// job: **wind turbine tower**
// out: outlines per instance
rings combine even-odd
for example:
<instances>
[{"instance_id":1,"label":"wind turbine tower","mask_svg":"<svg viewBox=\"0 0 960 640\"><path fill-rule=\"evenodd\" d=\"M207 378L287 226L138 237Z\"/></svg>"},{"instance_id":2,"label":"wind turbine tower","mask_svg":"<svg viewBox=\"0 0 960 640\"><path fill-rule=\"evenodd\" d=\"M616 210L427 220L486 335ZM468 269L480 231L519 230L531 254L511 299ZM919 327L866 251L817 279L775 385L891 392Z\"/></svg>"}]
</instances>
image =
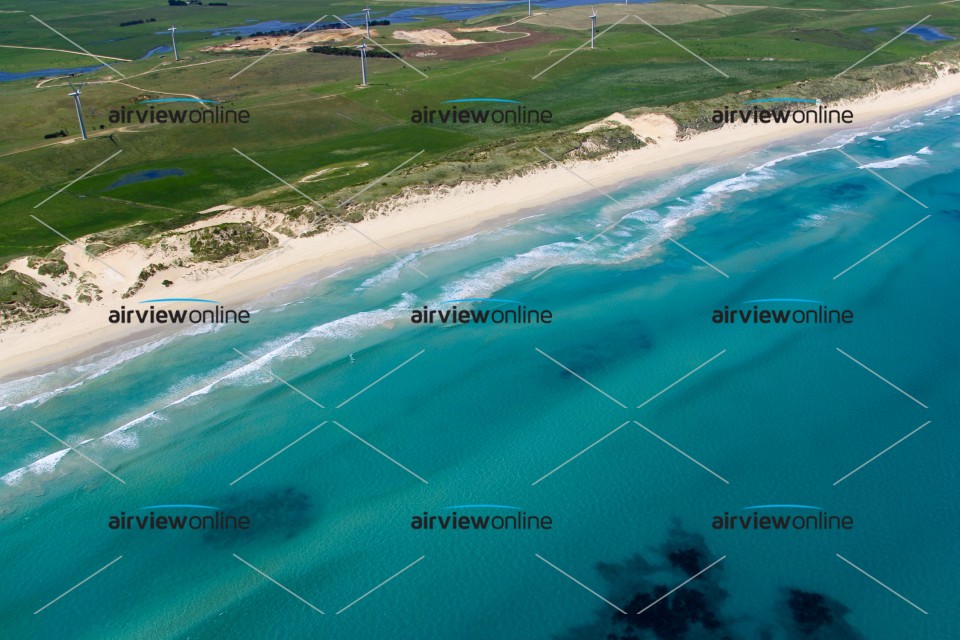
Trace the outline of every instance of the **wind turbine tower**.
<instances>
[{"instance_id":1,"label":"wind turbine tower","mask_svg":"<svg viewBox=\"0 0 960 640\"><path fill-rule=\"evenodd\" d=\"M598 14L595 8L593 8L593 11L590 17L591 21L591 33L590 48L594 50L595 44L595 34Z\"/></svg>"},{"instance_id":2,"label":"wind turbine tower","mask_svg":"<svg viewBox=\"0 0 960 640\"><path fill-rule=\"evenodd\" d=\"M80 87L74 87L72 83L69 83L71 88L75 90L68 95L74 98L75 105L82 139L86 141L87 136L82 117L80 94L80 90L83 86L81 83Z\"/></svg>"},{"instance_id":3,"label":"wind turbine tower","mask_svg":"<svg viewBox=\"0 0 960 640\"><path fill-rule=\"evenodd\" d=\"M367 86L366 58L366 52L367 50L365 42L362 42L359 47L361 55L361 86Z\"/></svg>"},{"instance_id":4,"label":"wind turbine tower","mask_svg":"<svg viewBox=\"0 0 960 640\"><path fill-rule=\"evenodd\" d=\"M172 46L175 57L175 61L180 61L178 54L175 37L176 26L172 26L167 30L171 32Z\"/></svg>"},{"instance_id":5,"label":"wind turbine tower","mask_svg":"<svg viewBox=\"0 0 960 640\"><path fill-rule=\"evenodd\" d=\"M528 0L528 16L532 16L532 0Z\"/></svg>"},{"instance_id":6,"label":"wind turbine tower","mask_svg":"<svg viewBox=\"0 0 960 640\"><path fill-rule=\"evenodd\" d=\"M371 38L370 25L370 13L372 11L368 8L364 8L363 11L365 15L366 33L367 38Z\"/></svg>"}]
</instances>

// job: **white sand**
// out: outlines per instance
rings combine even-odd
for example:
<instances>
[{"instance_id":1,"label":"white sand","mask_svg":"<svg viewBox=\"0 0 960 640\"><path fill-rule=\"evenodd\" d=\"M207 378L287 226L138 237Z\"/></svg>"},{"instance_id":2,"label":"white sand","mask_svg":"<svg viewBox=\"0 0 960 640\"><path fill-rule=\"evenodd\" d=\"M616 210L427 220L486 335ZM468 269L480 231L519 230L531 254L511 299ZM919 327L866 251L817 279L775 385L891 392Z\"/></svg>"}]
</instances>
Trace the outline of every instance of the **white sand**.
<instances>
[{"instance_id":1,"label":"white sand","mask_svg":"<svg viewBox=\"0 0 960 640\"><path fill-rule=\"evenodd\" d=\"M603 120L586 126L577 131L583 133L621 125L628 127L638 139L655 144L665 141L670 142L676 140L678 133L678 128L675 122L667 116L660 114L645 114L631 118L617 112Z\"/></svg>"},{"instance_id":2,"label":"white sand","mask_svg":"<svg viewBox=\"0 0 960 640\"><path fill-rule=\"evenodd\" d=\"M448 32L440 29L422 29L420 30L406 31L400 30L396 31L391 35L395 38L405 40L413 43L430 45L447 46L456 46L461 45L476 44L476 41L468 39L459 39L452 35Z\"/></svg>"},{"instance_id":3,"label":"white sand","mask_svg":"<svg viewBox=\"0 0 960 640\"><path fill-rule=\"evenodd\" d=\"M714 162L799 135L865 127L884 119L960 95L960 74L943 74L936 81L835 106L854 109L854 125L755 124L730 125L683 140L667 134L662 117L611 117L616 121L625 121L639 136L656 138L656 144L600 160L575 162L568 166L598 187L607 187L694 163ZM461 185L425 196L403 196L392 201L389 213L359 222L355 227L400 255L429 244L465 235L495 220L516 216L518 212L589 192L590 188L555 165L509 180ZM66 248L67 260L76 273L86 272L103 291L103 300L89 305L74 304L71 312L0 331L0 379L12 379L93 353L105 345L148 332L159 333L162 329L111 325L107 322L108 310L132 301L120 299L142 268L158 258L139 246L124 246L99 256L125 275L121 277L74 246ZM341 228L318 236L289 239L282 248L252 262L218 266L206 265L167 270L153 277L134 299L157 297L207 298L234 305L259 298L291 282L364 258L382 254L383 250L351 229ZM256 218L263 223L269 213L232 209L200 223ZM168 288L160 284L167 277L176 283ZM273 231L281 241L288 239Z\"/></svg>"}]
</instances>

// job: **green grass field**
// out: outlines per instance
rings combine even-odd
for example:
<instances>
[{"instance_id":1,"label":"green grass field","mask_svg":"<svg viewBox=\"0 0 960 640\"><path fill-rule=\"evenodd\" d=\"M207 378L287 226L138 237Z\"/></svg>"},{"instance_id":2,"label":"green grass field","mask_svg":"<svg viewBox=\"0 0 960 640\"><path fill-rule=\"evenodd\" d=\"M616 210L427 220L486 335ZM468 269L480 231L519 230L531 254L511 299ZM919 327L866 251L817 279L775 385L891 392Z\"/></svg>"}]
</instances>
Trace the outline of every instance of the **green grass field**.
<instances>
[{"instance_id":1,"label":"green grass field","mask_svg":"<svg viewBox=\"0 0 960 640\"><path fill-rule=\"evenodd\" d=\"M458 34L455 28L504 25L524 16L525 7L453 24L438 18L377 28L382 43L429 76L425 78L394 59L369 59L370 87L358 88L358 58L279 51L231 80L254 56L206 52L202 48L234 41L230 36L213 37L208 29L268 20L312 22L323 14L356 14L363 4L291 2L178 7L121 0L63 2L3 0L1 13L0 44L74 50L73 46L29 17L32 13L93 53L135 60L117 65L125 79L106 69L84 75L83 109L91 140L79 141L75 112L65 79L0 81L0 165L0 259L47 252L63 241L30 217L35 215L70 238L135 224L120 237L134 239L198 219L196 212L222 203L294 206L304 200L235 152L238 148L291 183L330 166L341 169L298 186L330 208L423 149L416 162L363 196L361 203L386 196L407 185L448 183L514 169L537 158L524 150L536 144L564 151L577 128L615 112L638 108L683 110L683 103L709 100L747 89L772 91L802 79L830 78L929 13L925 23L960 37L960 8L957 4L917 3L899 9L873 10L903 3L867 1L857 11L841 0L763 2L764 8L730 15L665 25L661 29L726 73L727 79L632 18L600 37L595 50L582 49L534 80L535 76L585 41L589 6L566 8L504 30L532 34L508 44L516 36L489 32ZM138 97L167 97L180 94L218 100L227 108L250 110L248 125L119 125L108 122L109 110L133 106ZM552 110L554 122L538 126L423 125L410 123L411 110L469 96L518 100L530 108ZM877 66L911 60L955 45L955 41L928 42L907 34L874 55L845 80L848 84ZM0 48L0 72L96 64L84 56L32 49ZM465 55L457 48L415 46L389 36L394 31L436 27L483 42ZM112 183L135 171L178 168L184 174L112 189ZM169 43L168 25L176 24L181 63L168 56L137 60L150 49ZM38 208L34 206L118 150L124 153ZM374 2L377 12L424 5L429 2ZM44 141L44 135L64 128L70 137ZM119 22L149 18L157 22L121 27ZM687 6L676 10L695 17L705 9ZM606 11L622 16L622 5L610 5ZM475 162L479 149L494 160Z\"/></svg>"}]
</instances>

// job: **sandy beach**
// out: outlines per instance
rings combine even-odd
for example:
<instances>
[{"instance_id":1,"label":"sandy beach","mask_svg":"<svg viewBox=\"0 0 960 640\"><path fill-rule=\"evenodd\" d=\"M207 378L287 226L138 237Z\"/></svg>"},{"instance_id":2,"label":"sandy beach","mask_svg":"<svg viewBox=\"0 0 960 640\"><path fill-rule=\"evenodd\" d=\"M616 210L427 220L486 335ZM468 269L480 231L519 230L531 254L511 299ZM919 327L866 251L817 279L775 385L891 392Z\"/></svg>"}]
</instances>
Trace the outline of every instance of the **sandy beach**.
<instances>
[{"instance_id":1,"label":"sandy beach","mask_svg":"<svg viewBox=\"0 0 960 640\"><path fill-rule=\"evenodd\" d=\"M77 273L90 272L104 299L88 304L71 303L71 311L29 324L9 327L0 332L0 346L4 355L0 365L0 381L36 374L96 353L108 345L171 331L169 327L111 325L107 320L109 310L144 299L173 297L212 299L226 305L246 304L295 281L333 271L351 262L384 254L383 246L396 255L461 236L493 224L500 224L526 211L568 198L588 196L597 193L562 167L550 166L506 181L464 184L426 196L400 196L386 205L383 214L353 225L308 238L290 238L275 232L281 246L249 261L221 266L206 264L170 269L153 277L133 298L121 299L121 295L135 282L138 274L155 257L138 245L123 245L93 259L82 252L82 242L62 247L71 270ZM850 125L773 124L736 124L678 141L674 124L667 117L643 116L628 122L638 136L654 138L655 144L599 160L571 163L566 166L599 188L611 188L631 180L658 175L686 165L736 157L765 146L799 136L828 133L844 129L862 129L893 116L940 102L960 93L960 74L943 73L934 82L875 95L861 100L829 105L854 110L854 122ZM228 209L204 221L201 225L268 216L270 212ZM36 276L34 271L23 268L27 259L17 259L9 267ZM175 283L167 288L160 283L169 278Z\"/></svg>"}]
</instances>

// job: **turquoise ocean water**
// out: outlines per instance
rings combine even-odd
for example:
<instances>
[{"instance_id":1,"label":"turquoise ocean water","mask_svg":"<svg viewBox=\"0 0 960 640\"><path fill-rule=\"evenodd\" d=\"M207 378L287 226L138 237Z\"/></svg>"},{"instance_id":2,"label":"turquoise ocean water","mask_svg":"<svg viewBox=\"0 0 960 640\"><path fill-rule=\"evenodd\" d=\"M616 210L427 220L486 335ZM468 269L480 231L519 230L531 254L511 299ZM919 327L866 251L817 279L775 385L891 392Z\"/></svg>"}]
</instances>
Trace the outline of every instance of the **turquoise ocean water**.
<instances>
[{"instance_id":1,"label":"turquoise ocean water","mask_svg":"<svg viewBox=\"0 0 960 640\"><path fill-rule=\"evenodd\" d=\"M0 638L164 638L952 638L960 624L957 486L958 281L956 260L960 229L960 104L945 104L862 129L800 140L718 165L693 166L611 191L619 203L597 196L531 211L522 220L416 252L409 259L368 262L298 283L254 303L250 325L210 328L121 346L56 372L0 384L0 518ZM410 309L473 296L509 299L554 313L550 325L419 326L409 323ZM109 517L165 503L210 506L253 519L249 532L111 530ZM811 300L855 314L848 325L728 325L711 322L714 309L772 297ZM854 519L852 530L715 530L713 517L767 504L807 505ZM449 515L448 506L508 505L554 520L551 531L412 530L413 515ZM639 617L634 610L722 556L722 562ZM123 484L39 430L35 421L123 480ZM924 203L925 208L851 162L838 147ZM925 423L924 428L838 484L837 480ZM930 218L838 278L834 277L924 217ZM240 351L324 406L318 406L236 353ZM725 277L665 239L668 234L730 276ZM534 482L624 423L628 424L546 478ZM722 355L640 408L636 407L722 351ZM325 613L319 613L239 560L243 559ZM839 348L913 397L902 394L839 352ZM490 516L513 511L481 506L459 512ZM38 609L117 558L104 570L38 613ZM764 513L805 516L812 511L778 507ZM299 441L247 476L237 478L302 436ZM911 602L906 602L847 563L843 557ZM180 507L157 513L194 515L205 511ZM406 364L350 401L341 404L407 360ZM542 354L589 380L592 388ZM619 220L603 237L583 242Z\"/></svg>"}]
</instances>

